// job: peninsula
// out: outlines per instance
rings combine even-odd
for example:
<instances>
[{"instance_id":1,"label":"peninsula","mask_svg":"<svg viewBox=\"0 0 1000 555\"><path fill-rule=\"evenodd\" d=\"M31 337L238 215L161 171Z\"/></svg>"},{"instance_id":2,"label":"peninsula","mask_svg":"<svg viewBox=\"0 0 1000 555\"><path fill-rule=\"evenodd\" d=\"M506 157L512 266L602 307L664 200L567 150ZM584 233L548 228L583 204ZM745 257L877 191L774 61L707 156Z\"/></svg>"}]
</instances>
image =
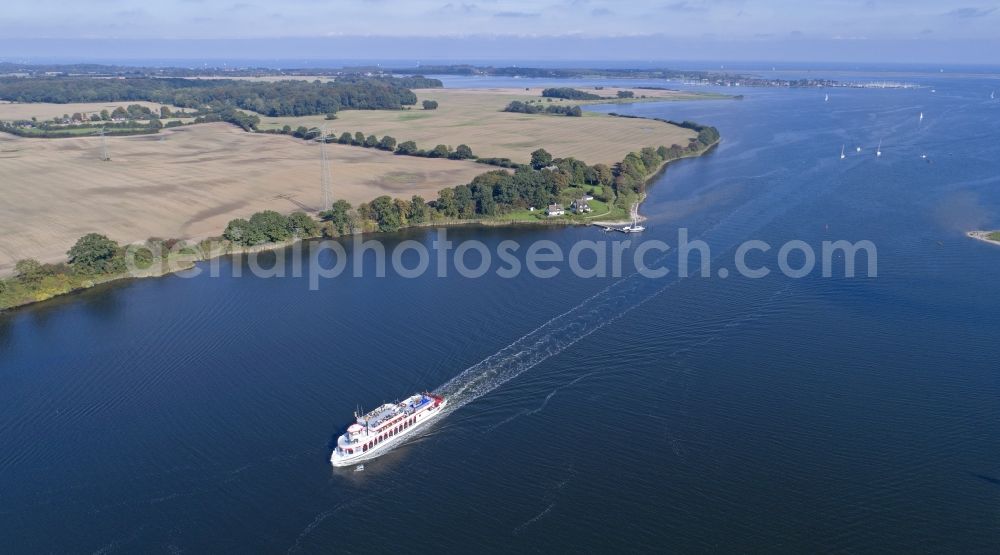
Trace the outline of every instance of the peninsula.
<instances>
[{"instance_id":1,"label":"peninsula","mask_svg":"<svg viewBox=\"0 0 1000 555\"><path fill-rule=\"evenodd\" d=\"M108 80L97 76L30 76L0 78L0 153L9 201L0 207L0 275L10 276L0 290L0 308L15 306L122 276L114 263L84 272L65 253L82 237L98 234L110 253L124 245L182 241L195 259L209 254L196 246L209 237L230 242L228 251L250 249L299 237L336 236L360 232L389 232L413 225L487 224L578 224L627 218L651 178L669 161L701 154L720 140L716 129L695 123L625 117L580 109L595 104L720 98L665 89L636 90L597 86L555 89L528 88L444 89L436 78L344 75L332 80L146 78ZM301 213L295 225L287 224L289 213Z\"/></svg>"}]
</instances>

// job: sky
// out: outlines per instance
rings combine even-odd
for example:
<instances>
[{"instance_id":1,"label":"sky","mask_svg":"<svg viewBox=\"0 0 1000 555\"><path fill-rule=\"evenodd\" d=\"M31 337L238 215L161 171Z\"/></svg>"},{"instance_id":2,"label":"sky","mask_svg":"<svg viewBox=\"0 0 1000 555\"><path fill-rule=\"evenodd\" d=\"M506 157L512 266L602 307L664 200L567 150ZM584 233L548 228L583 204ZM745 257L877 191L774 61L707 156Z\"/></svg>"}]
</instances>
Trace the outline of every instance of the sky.
<instances>
[{"instance_id":1,"label":"sky","mask_svg":"<svg viewBox=\"0 0 1000 555\"><path fill-rule=\"evenodd\" d=\"M997 62L1000 43L1000 2L983 1L875 0L407 0L284 0L278 3L255 0L92 0L84 3L61 0L4 0L0 18L0 58L43 56L120 57L201 58L285 56L309 58L369 59L391 57L423 57L506 58L530 55L545 59L756 59L836 61Z\"/></svg>"}]
</instances>

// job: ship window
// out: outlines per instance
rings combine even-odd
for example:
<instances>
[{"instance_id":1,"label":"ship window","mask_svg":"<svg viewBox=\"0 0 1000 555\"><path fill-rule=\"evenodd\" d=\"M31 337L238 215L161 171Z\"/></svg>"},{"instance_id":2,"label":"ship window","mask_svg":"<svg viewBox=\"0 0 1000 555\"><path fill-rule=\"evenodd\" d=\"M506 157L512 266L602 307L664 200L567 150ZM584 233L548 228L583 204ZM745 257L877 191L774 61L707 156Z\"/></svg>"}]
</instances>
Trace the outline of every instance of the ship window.
<instances>
[{"instance_id":1,"label":"ship window","mask_svg":"<svg viewBox=\"0 0 1000 555\"><path fill-rule=\"evenodd\" d=\"M368 446L366 443L363 447L363 452L366 452L368 450Z\"/></svg>"}]
</instances>

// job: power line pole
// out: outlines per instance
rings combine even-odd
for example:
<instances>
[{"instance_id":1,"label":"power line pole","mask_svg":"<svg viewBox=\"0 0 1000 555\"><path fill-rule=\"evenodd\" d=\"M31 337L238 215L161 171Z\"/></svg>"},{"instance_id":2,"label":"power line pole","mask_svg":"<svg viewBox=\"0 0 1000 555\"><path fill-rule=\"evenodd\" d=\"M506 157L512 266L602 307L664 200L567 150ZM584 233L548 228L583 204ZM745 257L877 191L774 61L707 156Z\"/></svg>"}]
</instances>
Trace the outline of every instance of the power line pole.
<instances>
[{"instance_id":1,"label":"power line pole","mask_svg":"<svg viewBox=\"0 0 1000 555\"><path fill-rule=\"evenodd\" d=\"M105 128L102 127L100 131L101 141L101 161L109 161L111 160L108 152L107 141L105 133Z\"/></svg>"},{"instance_id":2,"label":"power line pole","mask_svg":"<svg viewBox=\"0 0 1000 555\"><path fill-rule=\"evenodd\" d=\"M325 126L321 129L313 128L320 132L319 140L320 144L321 170L321 186L323 198L323 210L326 211L332 209L332 176L331 176L329 159L327 151L327 132Z\"/></svg>"}]
</instances>

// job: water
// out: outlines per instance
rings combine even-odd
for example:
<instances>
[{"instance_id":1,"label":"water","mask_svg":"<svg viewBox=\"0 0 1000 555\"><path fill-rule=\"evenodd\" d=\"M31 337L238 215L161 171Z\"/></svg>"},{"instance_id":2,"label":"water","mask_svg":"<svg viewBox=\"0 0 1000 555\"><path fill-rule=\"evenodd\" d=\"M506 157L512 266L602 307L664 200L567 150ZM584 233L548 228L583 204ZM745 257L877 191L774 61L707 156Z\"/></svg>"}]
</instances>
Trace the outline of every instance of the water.
<instances>
[{"instance_id":1,"label":"water","mask_svg":"<svg viewBox=\"0 0 1000 555\"><path fill-rule=\"evenodd\" d=\"M305 279L165 278L104 287L0 317L0 533L9 552L360 552L404 549L422 542L456 551L628 550L813 552L886 550L903 552L992 551L1000 540L1000 345L1000 297L994 293L1000 248L964 238L964 230L1000 226L1000 162L996 156L998 104L987 101L996 81L987 76L923 75L912 78L933 87L907 91L835 90L826 104L819 90L745 90L746 100L606 107L612 111L705 122L718 126L725 140L711 155L673 165L650 191L646 238L675 243L679 226L712 245L712 275L732 265L734 246L753 237L776 246L754 262L774 266L774 251L787 240L872 240L878 247L878 278L744 278L578 279L564 271L554 279L485 277L337 279L310 293ZM329 446L355 409L436 387L454 396L453 411L422 437L370 463L361 474L328 466ZM596 229L450 229L452 240L554 240L566 250L575 240L606 238ZM410 238L429 244L434 232L421 229L387 238L389 244ZM880 139L884 156L876 161L872 150Z\"/></svg>"}]
</instances>

